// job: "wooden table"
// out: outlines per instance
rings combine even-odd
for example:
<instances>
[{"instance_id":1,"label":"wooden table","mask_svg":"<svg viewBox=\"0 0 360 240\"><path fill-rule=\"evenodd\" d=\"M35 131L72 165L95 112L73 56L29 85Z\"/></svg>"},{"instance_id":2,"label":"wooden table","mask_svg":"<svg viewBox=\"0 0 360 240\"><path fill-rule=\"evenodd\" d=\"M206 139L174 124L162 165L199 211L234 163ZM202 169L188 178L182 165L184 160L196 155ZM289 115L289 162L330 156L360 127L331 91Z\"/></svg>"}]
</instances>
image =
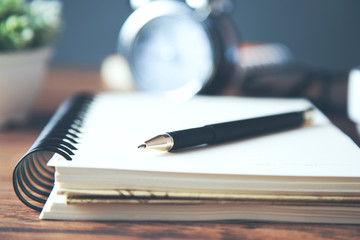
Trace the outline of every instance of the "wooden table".
<instances>
[{"instance_id":1,"label":"wooden table","mask_svg":"<svg viewBox=\"0 0 360 240\"><path fill-rule=\"evenodd\" d=\"M102 239L113 239L117 237L132 239L145 239L149 238L164 239L180 239L184 238L195 239L287 239L360 239L360 226L351 225L309 224L275 223L240 222L110 222L60 221L40 221L38 217L39 213L28 208L18 200L12 188L11 176L14 165L18 160L29 148L57 106L68 96L79 91L98 91L102 89L99 75L97 70L54 69L49 73L45 84L36 101L29 120L24 126L20 126L0 131L0 239ZM355 133L353 125L347 120L340 116L334 116L337 125L341 126L348 133L360 144L360 139Z\"/></svg>"}]
</instances>

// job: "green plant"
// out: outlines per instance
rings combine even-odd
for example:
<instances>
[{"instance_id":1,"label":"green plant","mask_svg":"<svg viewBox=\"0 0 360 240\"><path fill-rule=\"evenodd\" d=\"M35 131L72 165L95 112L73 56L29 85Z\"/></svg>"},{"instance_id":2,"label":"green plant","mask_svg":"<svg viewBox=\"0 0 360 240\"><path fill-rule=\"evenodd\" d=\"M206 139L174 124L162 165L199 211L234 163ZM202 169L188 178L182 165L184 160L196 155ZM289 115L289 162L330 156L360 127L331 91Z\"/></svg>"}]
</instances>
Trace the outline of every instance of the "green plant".
<instances>
[{"instance_id":1,"label":"green plant","mask_svg":"<svg viewBox=\"0 0 360 240\"><path fill-rule=\"evenodd\" d=\"M58 34L61 22L61 4L57 1L52 1L36 0L29 2L25 0L0 0L0 52L6 52L34 48L49 44L54 41Z\"/></svg>"}]
</instances>

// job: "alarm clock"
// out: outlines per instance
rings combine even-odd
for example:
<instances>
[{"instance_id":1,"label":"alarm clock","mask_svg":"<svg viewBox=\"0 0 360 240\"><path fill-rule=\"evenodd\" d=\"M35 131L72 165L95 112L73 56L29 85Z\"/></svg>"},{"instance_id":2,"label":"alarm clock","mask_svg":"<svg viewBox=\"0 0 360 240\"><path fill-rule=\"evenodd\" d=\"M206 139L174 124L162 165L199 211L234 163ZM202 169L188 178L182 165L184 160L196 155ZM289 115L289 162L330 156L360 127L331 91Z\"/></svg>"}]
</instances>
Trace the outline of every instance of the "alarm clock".
<instances>
[{"instance_id":1,"label":"alarm clock","mask_svg":"<svg viewBox=\"0 0 360 240\"><path fill-rule=\"evenodd\" d=\"M123 54L127 60L136 88L145 91L163 93L172 97L181 98L188 98L198 93L207 94L213 94L219 92L231 80L235 73L238 65L237 54L238 37L229 16L231 11L232 2L228 0L197 1L154 0L156 1L130 1L131 6L135 8L134 12L127 18L120 30L118 38L118 45L119 53Z\"/></svg>"}]
</instances>

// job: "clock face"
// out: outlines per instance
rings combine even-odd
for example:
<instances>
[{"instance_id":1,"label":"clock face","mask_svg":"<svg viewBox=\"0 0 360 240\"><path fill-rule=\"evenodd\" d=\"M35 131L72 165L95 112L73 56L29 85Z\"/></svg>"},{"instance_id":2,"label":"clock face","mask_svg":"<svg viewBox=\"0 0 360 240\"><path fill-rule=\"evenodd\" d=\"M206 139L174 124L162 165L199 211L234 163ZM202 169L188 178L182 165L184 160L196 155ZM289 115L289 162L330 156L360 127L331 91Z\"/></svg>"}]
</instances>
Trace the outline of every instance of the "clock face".
<instances>
[{"instance_id":1,"label":"clock face","mask_svg":"<svg viewBox=\"0 0 360 240\"><path fill-rule=\"evenodd\" d=\"M191 18L187 17L181 17L177 15L163 15L155 18L145 24L138 32L134 40L128 57L130 66L137 86L142 90L160 92L182 98L190 97L198 92L206 83L212 75L214 70L214 56L212 42L202 23Z\"/></svg>"}]
</instances>

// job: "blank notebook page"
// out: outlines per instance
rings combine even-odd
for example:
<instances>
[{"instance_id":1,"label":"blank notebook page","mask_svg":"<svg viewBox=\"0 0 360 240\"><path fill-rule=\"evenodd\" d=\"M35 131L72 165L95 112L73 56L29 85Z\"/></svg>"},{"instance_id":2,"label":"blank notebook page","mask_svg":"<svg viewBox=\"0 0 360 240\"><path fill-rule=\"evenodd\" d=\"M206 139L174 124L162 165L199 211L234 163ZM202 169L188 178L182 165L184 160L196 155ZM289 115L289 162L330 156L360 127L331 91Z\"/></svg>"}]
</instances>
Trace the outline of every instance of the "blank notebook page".
<instances>
[{"instance_id":1,"label":"blank notebook page","mask_svg":"<svg viewBox=\"0 0 360 240\"><path fill-rule=\"evenodd\" d=\"M172 102L162 97L140 94L118 94L104 93L96 96L87 114L80 139L72 161L67 161L56 154L48 164L52 166L86 168L92 168L189 173L258 175L291 176L333 176L360 177L360 152L358 147L338 129L331 124L322 113L316 110L314 123L310 126L265 135L212 146L199 147L175 153L162 152L138 149L137 146L152 137L166 132L201 126L209 124L307 109L311 105L308 101L300 99L268 99L229 97L196 97L186 102Z\"/></svg>"}]
</instances>

